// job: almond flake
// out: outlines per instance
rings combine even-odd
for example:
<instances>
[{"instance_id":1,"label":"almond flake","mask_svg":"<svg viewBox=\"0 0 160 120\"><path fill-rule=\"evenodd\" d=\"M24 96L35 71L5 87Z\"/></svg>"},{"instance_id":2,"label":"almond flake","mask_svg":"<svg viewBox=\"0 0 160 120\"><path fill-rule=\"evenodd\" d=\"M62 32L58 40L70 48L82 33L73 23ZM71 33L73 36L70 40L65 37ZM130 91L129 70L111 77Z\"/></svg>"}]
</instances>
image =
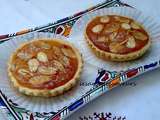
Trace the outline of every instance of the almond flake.
<instances>
[{"instance_id":1,"label":"almond flake","mask_svg":"<svg viewBox=\"0 0 160 120\"><path fill-rule=\"evenodd\" d=\"M109 33L117 31L119 28L120 27L119 24L115 23L111 23L113 24L108 24L105 28L104 32L107 33Z\"/></svg>"},{"instance_id":2,"label":"almond flake","mask_svg":"<svg viewBox=\"0 0 160 120\"><path fill-rule=\"evenodd\" d=\"M132 28L135 29L140 29L140 25L138 23L134 22L132 22L131 25Z\"/></svg>"},{"instance_id":3,"label":"almond flake","mask_svg":"<svg viewBox=\"0 0 160 120\"><path fill-rule=\"evenodd\" d=\"M70 64L69 59L68 57L64 56L60 58L60 63L65 66L68 66Z\"/></svg>"},{"instance_id":4,"label":"almond flake","mask_svg":"<svg viewBox=\"0 0 160 120\"><path fill-rule=\"evenodd\" d=\"M53 62L54 67L59 70L62 71L66 70L65 69L64 67L59 61L55 60Z\"/></svg>"},{"instance_id":5,"label":"almond flake","mask_svg":"<svg viewBox=\"0 0 160 120\"><path fill-rule=\"evenodd\" d=\"M134 34L133 35L136 39L141 40L147 40L148 37L144 34L142 32L136 31L132 33Z\"/></svg>"},{"instance_id":6,"label":"almond flake","mask_svg":"<svg viewBox=\"0 0 160 120\"><path fill-rule=\"evenodd\" d=\"M112 53L117 53L122 52L120 51L124 48L122 44L121 46L119 43L112 42L111 44L110 42L109 48Z\"/></svg>"},{"instance_id":7,"label":"almond flake","mask_svg":"<svg viewBox=\"0 0 160 120\"><path fill-rule=\"evenodd\" d=\"M117 35L117 32L113 32L115 33L111 33L109 36L109 39L112 41L116 41L116 39L115 39Z\"/></svg>"},{"instance_id":8,"label":"almond flake","mask_svg":"<svg viewBox=\"0 0 160 120\"><path fill-rule=\"evenodd\" d=\"M129 23L131 21L129 19L122 17L115 16L117 17L113 17L118 21L124 23Z\"/></svg>"},{"instance_id":9,"label":"almond flake","mask_svg":"<svg viewBox=\"0 0 160 120\"><path fill-rule=\"evenodd\" d=\"M28 74L30 74L28 70L24 69L19 69L18 72L20 75L25 76Z\"/></svg>"},{"instance_id":10,"label":"almond flake","mask_svg":"<svg viewBox=\"0 0 160 120\"><path fill-rule=\"evenodd\" d=\"M96 33L100 33L102 30L104 26L101 24L99 24L97 25L92 28L92 32Z\"/></svg>"},{"instance_id":11,"label":"almond flake","mask_svg":"<svg viewBox=\"0 0 160 120\"><path fill-rule=\"evenodd\" d=\"M59 55L57 56L62 55L61 49L56 46L53 46L52 48L56 56L57 55Z\"/></svg>"},{"instance_id":12,"label":"almond flake","mask_svg":"<svg viewBox=\"0 0 160 120\"><path fill-rule=\"evenodd\" d=\"M131 27L130 25L126 23L122 23L121 26L123 28L127 30L132 28Z\"/></svg>"},{"instance_id":13,"label":"almond flake","mask_svg":"<svg viewBox=\"0 0 160 120\"><path fill-rule=\"evenodd\" d=\"M37 59L41 62L47 62L48 60L47 55L43 52L39 52L37 55Z\"/></svg>"},{"instance_id":14,"label":"almond flake","mask_svg":"<svg viewBox=\"0 0 160 120\"><path fill-rule=\"evenodd\" d=\"M39 64L38 60L36 59L30 59L28 62L29 70L32 72L36 72L38 68Z\"/></svg>"},{"instance_id":15,"label":"almond flake","mask_svg":"<svg viewBox=\"0 0 160 120\"><path fill-rule=\"evenodd\" d=\"M41 48L46 49L50 49L52 47L50 45L44 42L39 43L41 44Z\"/></svg>"},{"instance_id":16,"label":"almond flake","mask_svg":"<svg viewBox=\"0 0 160 120\"><path fill-rule=\"evenodd\" d=\"M28 53L24 52L20 52L16 54L18 55L17 56L21 59L26 61L30 59L31 57L32 59L32 55Z\"/></svg>"},{"instance_id":17,"label":"almond flake","mask_svg":"<svg viewBox=\"0 0 160 120\"><path fill-rule=\"evenodd\" d=\"M66 56L71 58L75 58L76 57L74 53L71 49L65 48L61 48L63 54Z\"/></svg>"},{"instance_id":18,"label":"almond flake","mask_svg":"<svg viewBox=\"0 0 160 120\"><path fill-rule=\"evenodd\" d=\"M108 23L110 19L108 16L104 16L100 18L100 22L103 23Z\"/></svg>"},{"instance_id":19,"label":"almond flake","mask_svg":"<svg viewBox=\"0 0 160 120\"><path fill-rule=\"evenodd\" d=\"M37 85L42 84L51 80L51 77L50 76L40 75L39 76L35 76L29 79L29 82L34 85Z\"/></svg>"},{"instance_id":20,"label":"almond flake","mask_svg":"<svg viewBox=\"0 0 160 120\"><path fill-rule=\"evenodd\" d=\"M130 36L132 37L129 37L127 43L126 42L126 47L131 48L135 48L136 44L136 42L134 38L135 37Z\"/></svg>"},{"instance_id":21,"label":"almond flake","mask_svg":"<svg viewBox=\"0 0 160 120\"><path fill-rule=\"evenodd\" d=\"M40 66L38 69L38 73L39 72L42 74L48 75L55 74L57 71L57 69L53 67Z\"/></svg>"}]
</instances>

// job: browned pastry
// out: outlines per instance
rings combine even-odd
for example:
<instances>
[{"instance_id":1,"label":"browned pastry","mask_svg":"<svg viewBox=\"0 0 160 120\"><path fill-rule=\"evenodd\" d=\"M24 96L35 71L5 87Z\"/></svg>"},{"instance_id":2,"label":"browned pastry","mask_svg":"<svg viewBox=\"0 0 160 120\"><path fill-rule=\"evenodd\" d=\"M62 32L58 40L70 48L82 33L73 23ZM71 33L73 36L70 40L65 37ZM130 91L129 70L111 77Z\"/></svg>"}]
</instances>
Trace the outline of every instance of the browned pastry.
<instances>
[{"instance_id":1,"label":"browned pastry","mask_svg":"<svg viewBox=\"0 0 160 120\"><path fill-rule=\"evenodd\" d=\"M36 96L41 96L46 97L55 96L63 93L68 90L75 85L79 77L82 70L83 63L82 60L81 55L75 47L71 44L67 42L62 40L52 39L37 39L39 40L35 40L25 43L18 48L16 50L11 56L9 61L8 64L8 74L14 86L21 92L27 95Z\"/></svg>"},{"instance_id":2,"label":"browned pastry","mask_svg":"<svg viewBox=\"0 0 160 120\"><path fill-rule=\"evenodd\" d=\"M105 16L99 16L91 20L87 25L85 31L85 37L87 42L89 46L96 55L101 58L105 60L120 61L127 61L132 60L138 58L144 54L148 49L150 46L151 42L150 38L148 34L142 26L134 20L130 18L116 15L107 15Z\"/></svg>"}]
</instances>

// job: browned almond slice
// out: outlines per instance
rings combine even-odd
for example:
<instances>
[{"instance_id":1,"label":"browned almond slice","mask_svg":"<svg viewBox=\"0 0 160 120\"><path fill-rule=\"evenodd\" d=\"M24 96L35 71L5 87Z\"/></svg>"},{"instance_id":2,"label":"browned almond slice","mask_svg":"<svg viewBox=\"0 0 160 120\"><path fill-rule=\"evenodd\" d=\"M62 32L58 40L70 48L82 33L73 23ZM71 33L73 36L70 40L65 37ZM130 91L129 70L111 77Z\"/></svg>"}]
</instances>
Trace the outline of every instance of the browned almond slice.
<instances>
[{"instance_id":1,"label":"browned almond slice","mask_svg":"<svg viewBox=\"0 0 160 120\"><path fill-rule=\"evenodd\" d=\"M99 36L97 40L95 41L101 42L105 42L106 37L104 36Z\"/></svg>"},{"instance_id":2,"label":"browned almond slice","mask_svg":"<svg viewBox=\"0 0 160 120\"><path fill-rule=\"evenodd\" d=\"M31 52L37 52L42 48L40 48L33 44L31 44L28 46L28 50Z\"/></svg>"},{"instance_id":3,"label":"browned almond slice","mask_svg":"<svg viewBox=\"0 0 160 120\"><path fill-rule=\"evenodd\" d=\"M97 24L99 25L95 25L92 29L92 32L96 33L100 33L102 30L104 26L101 24Z\"/></svg>"},{"instance_id":4,"label":"browned almond slice","mask_svg":"<svg viewBox=\"0 0 160 120\"><path fill-rule=\"evenodd\" d=\"M50 45L44 42L42 42L40 43L41 47L41 48L46 49L50 49L52 47Z\"/></svg>"},{"instance_id":5,"label":"browned almond slice","mask_svg":"<svg viewBox=\"0 0 160 120\"><path fill-rule=\"evenodd\" d=\"M116 41L116 39L115 39L117 35L117 32L113 32L115 33L111 33L109 36L110 40L112 41Z\"/></svg>"},{"instance_id":6,"label":"browned almond slice","mask_svg":"<svg viewBox=\"0 0 160 120\"><path fill-rule=\"evenodd\" d=\"M30 59L28 62L28 66L30 71L32 72L36 72L38 68L39 64L39 63L37 59Z\"/></svg>"},{"instance_id":7,"label":"browned almond slice","mask_svg":"<svg viewBox=\"0 0 160 120\"><path fill-rule=\"evenodd\" d=\"M119 43L112 42L111 44L110 42L109 48L112 53L120 53L123 48L124 48L122 44L121 46Z\"/></svg>"},{"instance_id":8,"label":"browned almond slice","mask_svg":"<svg viewBox=\"0 0 160 120\"><path fill-rule=\"evenodd\" d=\"M56 73L57 71L57 69L53 67L40 66L38 69L38 73L39 72L42 74L47 75L51 75Z\"/></svg>"},{"instance_id":9,"label":"browned almond slice","mask_svg":"<svg viewBox=\"0 0 160 120\"><path fill-rule=\"evenodd\" d=\"M144 34L142 32L136 31L132 33L134 34L133 35L136 39L141 40L147 40L148 37Z\"/></svg>"},{"instance_id":10,"label":"browned almond slice","mask_svg":"<svg viewBox=\"0 0 160 120\"><path fill-rule=\"evenodd\" d=\"M32 85L44 84L42 83L47 82L51 80L51 77L50 76L40 75L39 76L35 76L29 79L29 83L34 84Z\"/></svg>"},{"instance_id":11,"label":"browned almond slice","mask_svg":"<svg viewBox=\"0 0 160 120\"><path fill-rule=\"evenodd\" d=\"M132 22L131 25L132 28L135 29L140 29L140 25L138 23L134 22Z\"/></svg>"},{"instance_id":12,"label":"browned almond slice","mask_svg":"<svg viewBox=\"0 0 160 120\"><path fill-rule=\"evenodd\" d=\"M111 23L113 24L110 24L106 26L104 31L105 33L109 33L117 31L119 28L120 27L119 24L115 23Z\"/></svg>"},{"instance_id":13,"label":"browned almond slice","mask_svg":"<svg viewBox=\"0 0 160 120\"><path fill-rule=\"evenodd\" d=\"M30 59L31 57L32 59L32 55L28 53L24 52L20 51L22 52L17 53L17 56L21 59L26 61Z\"/></svg>"},{"instance_id":14,"label":"browned almond slice","mask_svg":"<svg viewBox=\"0 0 160 120\"><path fill-rule=\"evenodd\" d=\"M18 70L18 73L23 76L27 76L25 75L30 74L28 70L22 68Z\"/></svg>"},{"instance_id":15,"label":"browned almond slice","mask_svg":"<svg viewBox=\"0 0 160 120\"><path fill-rule=\"evenodd\" d=\"M47 55L43 52L39 52L37 55L37 59L41 62L47 62L48 60Z\"/></svg>"},{"instance_id":16,"label":"browned almond slice","mask_svg":"<svg viewBox=\"0 0 160 120\"><path fill-rule=\"evenodd\" d=\"M129 19L116 16L114 18L118 21L124 23L129 23L131 21Z\"/></svg>"},{"instance_id":17,"label":"browned almond slice","mask_svg":"<svg viewBox=\"0 0 160 120\"><path fill-rule=\"evenodd\" d=\"M74 53L71 49L65 48L61 48L63 54L66 56L71 58L75 58L76 57Z\"/></svg>"},{"instance_id":18,"label":"browned almond slice","mask_svg":"<svg viewBox=\"0 0 160 120\"><path fill-rule=\"evenodd\" d=\"M127 23L122 23L121 26L122 28L127 30L131 29L131 26Z\"/></svg>"},{"instance_id":19,"label":"browned almond slice","mask_svg":"<svg viewBox=\"0 0 160 120\"><path fill-rule=\"evenodd\" d=\"M60 63L65 66L68 66L70 64L69 60L70 59L65 56L64 56L60 58Z\"/></svg>"},{"instance_id":20,"label":"browned almond slice","mask_svg":"<svg viewBox=\"0 0 160 120\"><path fill-rule=\"evenodd\" d=\"M128 39L122 41L118 44L122 45L125 44L128 40Z\"/></svg>"},{"instance_id":21,"label":"browned almond slice","mask_svg":"<svg viewBox=\"0 0 160 120\"><path fill-rule=\"evenodd\" d=\"M64 67L59 61L55 60L53 62L55 68L61 71L64 71L66 69Z\"/></svg>"},{"instance_id":22,"label":"browned almond slice","mask_svg":"<svg viewBox=\"0 0 160 120\"><path fill-rule=\"evenodd\" d=\"M61 49L56 46L53 46L52 48L55 54L57 55L62 54L61 50L59 50Z\"/></svg>"},{"instance_id":23,"label":"browned almond slice","mask_svg":"<svg viewBox=\"0 0 160 120\"><path fill-rule=\"evenodd\" d=\"M110 43L109 48L111 52L116 53L117 53L117 47L120 45L115 42L111 42L113 43Z\"/></svg>"},{"instance_id":24,"label":"browned almond slice","mask_svg":"<svg viewBox=\"0 0 160 120\"><path fill-rule=\"evenodd\" d=\"M104 16L100 18L100 22L103 23L108 23L110 19L108 16Z\"/></svg>"},{"instance_id":25,"label":"browned almond slice","mask_svg":"<svg viewBox=\"0 0 160 120\"><path fill-rule=\"evenodd\" d=\"M134 38L135 37L130 36L132 37L129 37L127 43L126 42L126 47L131 48L135 48L136 44L136 42Z\"/></svg>"}]
</instances>

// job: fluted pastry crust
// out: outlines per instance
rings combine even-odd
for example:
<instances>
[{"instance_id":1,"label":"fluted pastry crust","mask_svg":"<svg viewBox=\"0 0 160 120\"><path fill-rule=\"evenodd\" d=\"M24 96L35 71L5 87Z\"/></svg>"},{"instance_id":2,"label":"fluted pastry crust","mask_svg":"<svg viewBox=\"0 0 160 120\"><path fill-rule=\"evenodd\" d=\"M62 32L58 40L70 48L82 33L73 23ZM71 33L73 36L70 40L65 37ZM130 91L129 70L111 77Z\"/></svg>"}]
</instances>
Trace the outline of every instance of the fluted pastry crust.
<instances>
[{"instance_id":1,"label":"fluted pastry crust","mask_svg":"<svg viewBox=\"0 0 160 120\"><path fill-rule=\"evenodd\" d=\"M125 54L116 54L109 52L108 52L101 50L92 43L86 34L86 32L84 35L88 45L92 50L93 52L96 56L101 58L105 60L118 61L127 61L136 59L142 56L149 48L151 44L151 40L149 40L147 44L141 49L137 51L131 53Z\"/></svg>"},{"instance_id":2,"label":"fluted pastry crust","mask_svg":"<svg viewBox=\"0 0 160 120\"><path fill-rule=\"evenodd\" d=\"M116 53L108 51L103 50L96 46L90 38L87 33L87 29L88 29L87 27L89 26L91 28L91 25L90 26L88 25L90 24L95 25L95 28L93 25L91 30L92 30L93 33L97 34L97 36L100 34L102 35L102 33L99 33L101 32L99 31L104 32L105 30L105 29L106 24L107 24L111 24L107 22L109 21L109 17L110 15L108 15L108 16L98 16L90 20L86 26L84 33L84 36L87 43L89 47L93 52L96 56L104 60L119 61L128 61L136 59L140 57L150 48L151 44L151 40L149 36L148 37L148 41L141 49L124 54ZM132 23L130 23L130 26L128 21L124 19L124 20L121 24L120 26L123 27L125 27L125 29L130 29L131 25L133 28L131 29L135 30L140 28L137 27L141 27L141 29L145 30L142 25L136 25L137 23L132 25ZM97 19L100 19L100 21L102 17L104 18L102 23L98 22L96 26L95 23L93 24L92 22ZM121 17L121 16L114 15L116 16L117 17ZM112 15L110 16L115 16L113 15ZM104 22L105 22L107 23L105 24ZM101 26L103 25L104 27Z\"/></svg>"},{"instance_id":3,"label":"fluted pastry crust","mask_svg":"<svg viewBox=\"0 0 160 120\"><path fill-rule=\"evenodd\" d=\"M72 49L75 53L76 57L78 61L78 68L76 72L72 78L68 82L61 86L55 87L57 88L49 89L35 89L34 87L34 89L27 87L23 86L20 84L18 82L14 75L13 75L11 71L11 67L13 59L13 57L16 53L17 55L18 50L19 50L24 46L27 44L31 43L36 40L34 40L29 42L27 42L21 45L20 46L10 57L8 64L8 75L10 79L13 84L14 87L18 89L18 91L27 95L32 96L36 96L47 97L56 96L62 94L70 89L74 86L76 85L76 84L79 80L80 76L83 66L83 62L82 57L78 50L79 49L77 49L70 43L66 41L58 39L49 39L43 38L45 39L35 39L37 40L54 41L58 42L58 43L66 45L72 48Z\"/></svg>"}]
</instances>

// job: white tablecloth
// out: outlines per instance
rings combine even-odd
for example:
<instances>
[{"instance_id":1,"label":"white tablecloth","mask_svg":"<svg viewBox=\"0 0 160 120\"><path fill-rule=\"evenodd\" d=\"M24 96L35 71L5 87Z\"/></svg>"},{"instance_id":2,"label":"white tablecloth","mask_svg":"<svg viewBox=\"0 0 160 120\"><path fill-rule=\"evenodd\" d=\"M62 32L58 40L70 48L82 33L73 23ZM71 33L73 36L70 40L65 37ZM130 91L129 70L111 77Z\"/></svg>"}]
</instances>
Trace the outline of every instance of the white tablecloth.
<instances>
[{"instance_id":1,"label":"white tablecloth","mask_svg":"<svg viewBox=\"0 0 160 120\"><path fill-rule=\"evenodd\" d=\"M159 120L160 118L159 110L160 106L160 93L159 95L160 87L160 69L158 69L144 75L138 77L132 80L129 85L123 86L118 87L103 95L76 112L67 119L70 120L79 120L82 118L85 120L89 120L83 118L92 118L94 113L99 113L103 112L109 114L109 111L113 116L120 117L124 117L128 120ZM91 6L95 5L104 0L83 0L79 1L71 0L60 0L56 1L52 0L0 0L0 34L12 33L20 30L26 28L31 28L37 26L46 24L46 23L55 21L62 18L66 17L75 13L86 9ZM153 17L159 22L160 20L160 8L159 10L160 0L122 0L147 14L151 15Z\"/></svg>"}]
</instances>

